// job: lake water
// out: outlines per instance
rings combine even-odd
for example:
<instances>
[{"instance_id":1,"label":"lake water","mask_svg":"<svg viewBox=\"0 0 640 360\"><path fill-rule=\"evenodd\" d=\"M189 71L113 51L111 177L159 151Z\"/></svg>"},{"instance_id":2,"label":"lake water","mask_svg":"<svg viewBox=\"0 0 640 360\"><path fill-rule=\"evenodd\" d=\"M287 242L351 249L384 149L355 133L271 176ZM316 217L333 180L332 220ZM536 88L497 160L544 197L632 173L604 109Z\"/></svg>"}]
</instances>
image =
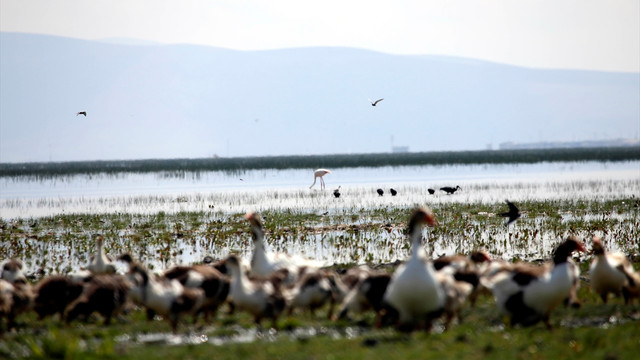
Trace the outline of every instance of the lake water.
<instances>
[{"instance_id":1,"label":"lake water","mask_svg":"<svg viewBox=\"0 0 640 360\"><path fill-rule=\"evenodd\" d=\"M312 190L313 170L253 170L235 174L220 172L182 173L124 173L116 175L82 175L36 180L24 177L0 178L0 217L6 221L70 214L97 214L116 213L137 214L176 213L186 211L203 212L204 223L191 241L175 241L176 256L162 259L155 255L164 247L163 243L133 242L131 238L140 234L136 226L128 227L109 239L108 249L115 253L127 250L136 254L146 254L141 260L157 269L165 268L171 263L194 263L208 254L220 259L233 251L247 259L251 256L252 246L247 233L240 233L225 239L224 244L213 247L206 233L207 221L222 218L227 214L243 214L248 211L284 211L335 215L340 218L360 213L361 209L406 208L424 205L442 209L451 203L500 203L507 199L516 202L550 200L570 200L603 201L623 198L640 197L640 161L625 162L586 162L492 165L417 166L335 169L324 178L328 188L322 192L318 183ZM403 229L397 228L390 232L373 230L354 233L335 229L302 237L291 236L268 240L273 250L299 254L328 264L370 261L382 263L405 259L408 255ZM547 257L560 235L551 227L521 220L511 227L485 228L470 224L464 236L444 236L429 246L432 255L471 251L481 241L488 252L505 259L534 259ZM83 230L70 236L64 228L46 229L39 231L52 234L57 241L29 241L21 236L16 237L21 248L8 247L6 257L20 256L29 269L40 269L45 273L54 273L64 269L78 269L85 266L92 251L82 239L87 236ZM636 252L634 221L637 211L609 215L620 219L608 233L632 238L631 242L612 241L606 244L612 251ZM516 242L512 237L522 235L526 230L540 229L535 241ZM442 186L457 186L462 188L452 196L438 190ZM31 233L29 222L22 222L24 237ZM357 226L371 222L367 217L356 217ZM572 221L574 213L562 213L563 221ZM339 185L342 196L335 198L332 193ZM397 196L389 196L391 186L399 191ZM383 188L385 196L378 196L376 188ZM433 196L428 193L429 187L437 190ZM582 229L581 236L588 236L587 229ZM336 225L330 220L324 225ZM51 259L44 264L41 259Z\"/></svg>"},{"instance_id":2,"label":"lake water","mask_svg":"<svg viewBox=\"0 0 640 360\"><path fill-rule=\"evenodd\" d=\"M492 202L510 199L514 201L548 199L608 199L640 195L640 161L620 162L556 162L525 164L427 166L409 166L370 168L337 168L324 177L328 189L321 192L319 182L309 191L313 178L313 170L251 170L234 174L224 172L174 173L130 173L65 176L42 180L20 177L0 177L0 216L5 219L49 216L64 213L85 213L96 214L114 212L146 213L188 211L199 211L214 208L218 211L243 213L248 210L287 209L334 211L355 206L370 207L392 205L399 206L432 202ZM434 197L428 195L427 189L457 185L463 188L454 196L448 196L439 190ZM341 199L321 195L330 193L340 185ZM395 198L388 195L391 186L400 192ZM375 191L378 187L384 189L386 196L379 197Z\"/></svg>"}]
</instances>

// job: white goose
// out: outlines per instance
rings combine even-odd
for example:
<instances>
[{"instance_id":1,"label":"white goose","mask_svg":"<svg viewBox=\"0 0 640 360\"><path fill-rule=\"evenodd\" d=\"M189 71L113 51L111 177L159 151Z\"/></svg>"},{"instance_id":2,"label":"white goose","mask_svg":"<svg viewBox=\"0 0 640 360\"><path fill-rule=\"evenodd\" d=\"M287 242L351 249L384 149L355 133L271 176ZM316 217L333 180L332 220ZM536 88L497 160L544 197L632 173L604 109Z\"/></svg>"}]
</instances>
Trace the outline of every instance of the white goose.
<instances>
[{"instance_id":1,"label":"white goose","mask_svg":"<svg viewBox=\"0 0 640 360\"><path fill-rule=\"evenodd\" d=\"M261 321L264 317L271 318L273 327L277 329L277 320L280 315L286 306L286 302L279 288L276 283L268 280L249 279L243 268L241 267L238 257L234 255L230 255L227 259L226 264L228 270L231 278L229 295L232 303L236 309L244 310L252 314L257 325L261 327Z\"/></svg>"},{"instance_id":2,"label":"white goose","mask_svg":"<svg viewBox=\"0 0 640 360\"><path fill-rule=\"evenodd\" d=\"M299 277L301 269L306 268L312 268L316 269L320 267L320 263L316 261L304 258L300 256L294 256L284 253L274 253L266 251L266 245L264 239L264 231L260 217L257 213L249 212L244 216L250 223L254 244L254 249L251 261L251 273L258 276L268 276L277 271L284 269L288 270L288 276L285 282L292 283Z\"/></svg>"},{"instance_id":3,"label":"white goose","mask_svg":"<svg viewBox=\"0 0 640 360\"><path fill-rule=\"evenodd\" d=\"M606 251L600 237L593 237L593 253L595 257L591 263L589 272L592 289L601 297L604 303L607 303L609 292L617 296L623 295L625 304L628 304L630 299L628 289L629 282L627 274L632 274L635 272L628 258L623 253L610 253Z\"/></svg>"},{"instance_id":4,"label":"white goose","mask_svg":"<svg viewBox=\"0 0 640 360\"><path fill-rule=\"evenodd\" d=\"M104 251L104 239L102 235L98 235L96 238L96 255L92 259L87 269L94 275L107 274L115 274L116 270L116 267L106 255Z\"/></svg>"},{"instance_id":5,"label":"white goose","mask_svg":"<svg viewBox=\"0 0 640 360\"><path fill-rule=\"evenodd\" d=\"M571 297L573 292L577 289L579 270L577 266L569 257L575 251L585 251L583 244L573 236L568 238L556 248L553 258L553 264L538 266L520 263L496 273L487 282L495 298L497 305L501 312L510 316L511 326L519 325L528 326L537 323L541 319L550 330L549 316L552 310L566 299Z\"/></svg>"},{"instance_id":6,"label":"white goose","mask_svg":"<svg viewBox=\"0 0 640 360\"><path fill-rule=\"evenodd\" d=\"M399 329L405 331L412 331L416 325L425 324L428 331L430 329L432 320L437 317L443 312L445 304L445 295L440 282L436 277L436 273L431 263L426 261L426 254L421 245L423 223L433 227L436 223L434 215L429 209L419 208L414 211L409 223L410 236L412 243L412 254L408 261L397 269L392 276L383 298L384 302L397 311L399 316Z\"/></svg>"}]
</instances>

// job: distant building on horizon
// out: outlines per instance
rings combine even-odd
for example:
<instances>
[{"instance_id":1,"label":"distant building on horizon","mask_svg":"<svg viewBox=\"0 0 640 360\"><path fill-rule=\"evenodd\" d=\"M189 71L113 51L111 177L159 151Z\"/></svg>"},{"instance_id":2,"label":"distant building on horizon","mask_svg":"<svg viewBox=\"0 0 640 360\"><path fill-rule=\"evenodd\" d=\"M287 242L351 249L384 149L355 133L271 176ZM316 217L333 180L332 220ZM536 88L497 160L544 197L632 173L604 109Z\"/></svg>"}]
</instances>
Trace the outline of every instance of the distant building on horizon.
<instances>
[{"instance_id":1,"label":"distant building on horizon","mask_svg":"<svg viewBox=\"0 0 640 360\"><path fill-rule=\"evenodd\" d=\"M409 146L392 146L392 153L408 153L409 151Z\"/></svg>"},{"instance_id":2,"label":"distant building on horizon","mask_svg":"<svg viewBox=\"0 0 640 360\"><path fill-rule=\"evenodd\" d=\"M525 143L504 142L499 145L500 150L531 149L540 149L563 148L582 148L605 147L617 147L640 146L640 139L614 139L612 140L590 140L582 141L560 142L547 142Z\"/></svg>"}]
</instances>

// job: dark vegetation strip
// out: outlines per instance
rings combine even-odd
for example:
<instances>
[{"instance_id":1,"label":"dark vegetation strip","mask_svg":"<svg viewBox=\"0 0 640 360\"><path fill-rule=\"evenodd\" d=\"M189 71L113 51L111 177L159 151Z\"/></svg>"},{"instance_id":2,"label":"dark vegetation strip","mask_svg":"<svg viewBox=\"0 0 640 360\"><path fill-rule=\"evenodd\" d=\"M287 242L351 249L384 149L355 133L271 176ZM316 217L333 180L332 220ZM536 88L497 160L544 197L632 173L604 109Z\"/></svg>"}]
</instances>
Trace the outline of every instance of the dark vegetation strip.
<instances>
[{"instance_id":1,"label":"dark vegetation strip","mask_svg":"<svg viewBox=\"0 0 640 360\"><path fill-rule=\"evenodd\" d=\"M601 148L533 149L432 152L359 154L342 154L295 156L242 157L234 158L165 159L93 161L31 163L0 163L0 177L21 176L50 177L64 175L133 172L185 172L218 171L239 172L256 169L332 168L398 166L415 165L480 164L534 163L548 161L564 162L577 161L619 161L640 160L640 147L611 147Z\"/></svg>"}]
</instances>

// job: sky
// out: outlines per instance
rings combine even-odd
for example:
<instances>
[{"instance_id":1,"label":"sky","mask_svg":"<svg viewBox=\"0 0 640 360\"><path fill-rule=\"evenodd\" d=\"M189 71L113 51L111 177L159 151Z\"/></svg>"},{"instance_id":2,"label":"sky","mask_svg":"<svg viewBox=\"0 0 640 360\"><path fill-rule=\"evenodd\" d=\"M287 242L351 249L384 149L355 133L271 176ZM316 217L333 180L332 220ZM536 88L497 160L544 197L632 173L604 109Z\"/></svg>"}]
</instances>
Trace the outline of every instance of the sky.
<instances>
[{"instance_id":1,"label":"sky","mask_svg":"<svg viewBox=\"0 0 640 360\"><path fill-rule=\"evenodd\" d=\"M196 0L1 0L0 5L0 31L45 34L92 40L114 39L133 39L165 44L183 43L213 46L239 50L253 50L325 46L355 47L394 54L422 54L459 56L527 67L640 72L640 0L388 0L347 1L343 0L309 1L291 0L226 0L218 1Z\"/></svg>"}]
</instances>

